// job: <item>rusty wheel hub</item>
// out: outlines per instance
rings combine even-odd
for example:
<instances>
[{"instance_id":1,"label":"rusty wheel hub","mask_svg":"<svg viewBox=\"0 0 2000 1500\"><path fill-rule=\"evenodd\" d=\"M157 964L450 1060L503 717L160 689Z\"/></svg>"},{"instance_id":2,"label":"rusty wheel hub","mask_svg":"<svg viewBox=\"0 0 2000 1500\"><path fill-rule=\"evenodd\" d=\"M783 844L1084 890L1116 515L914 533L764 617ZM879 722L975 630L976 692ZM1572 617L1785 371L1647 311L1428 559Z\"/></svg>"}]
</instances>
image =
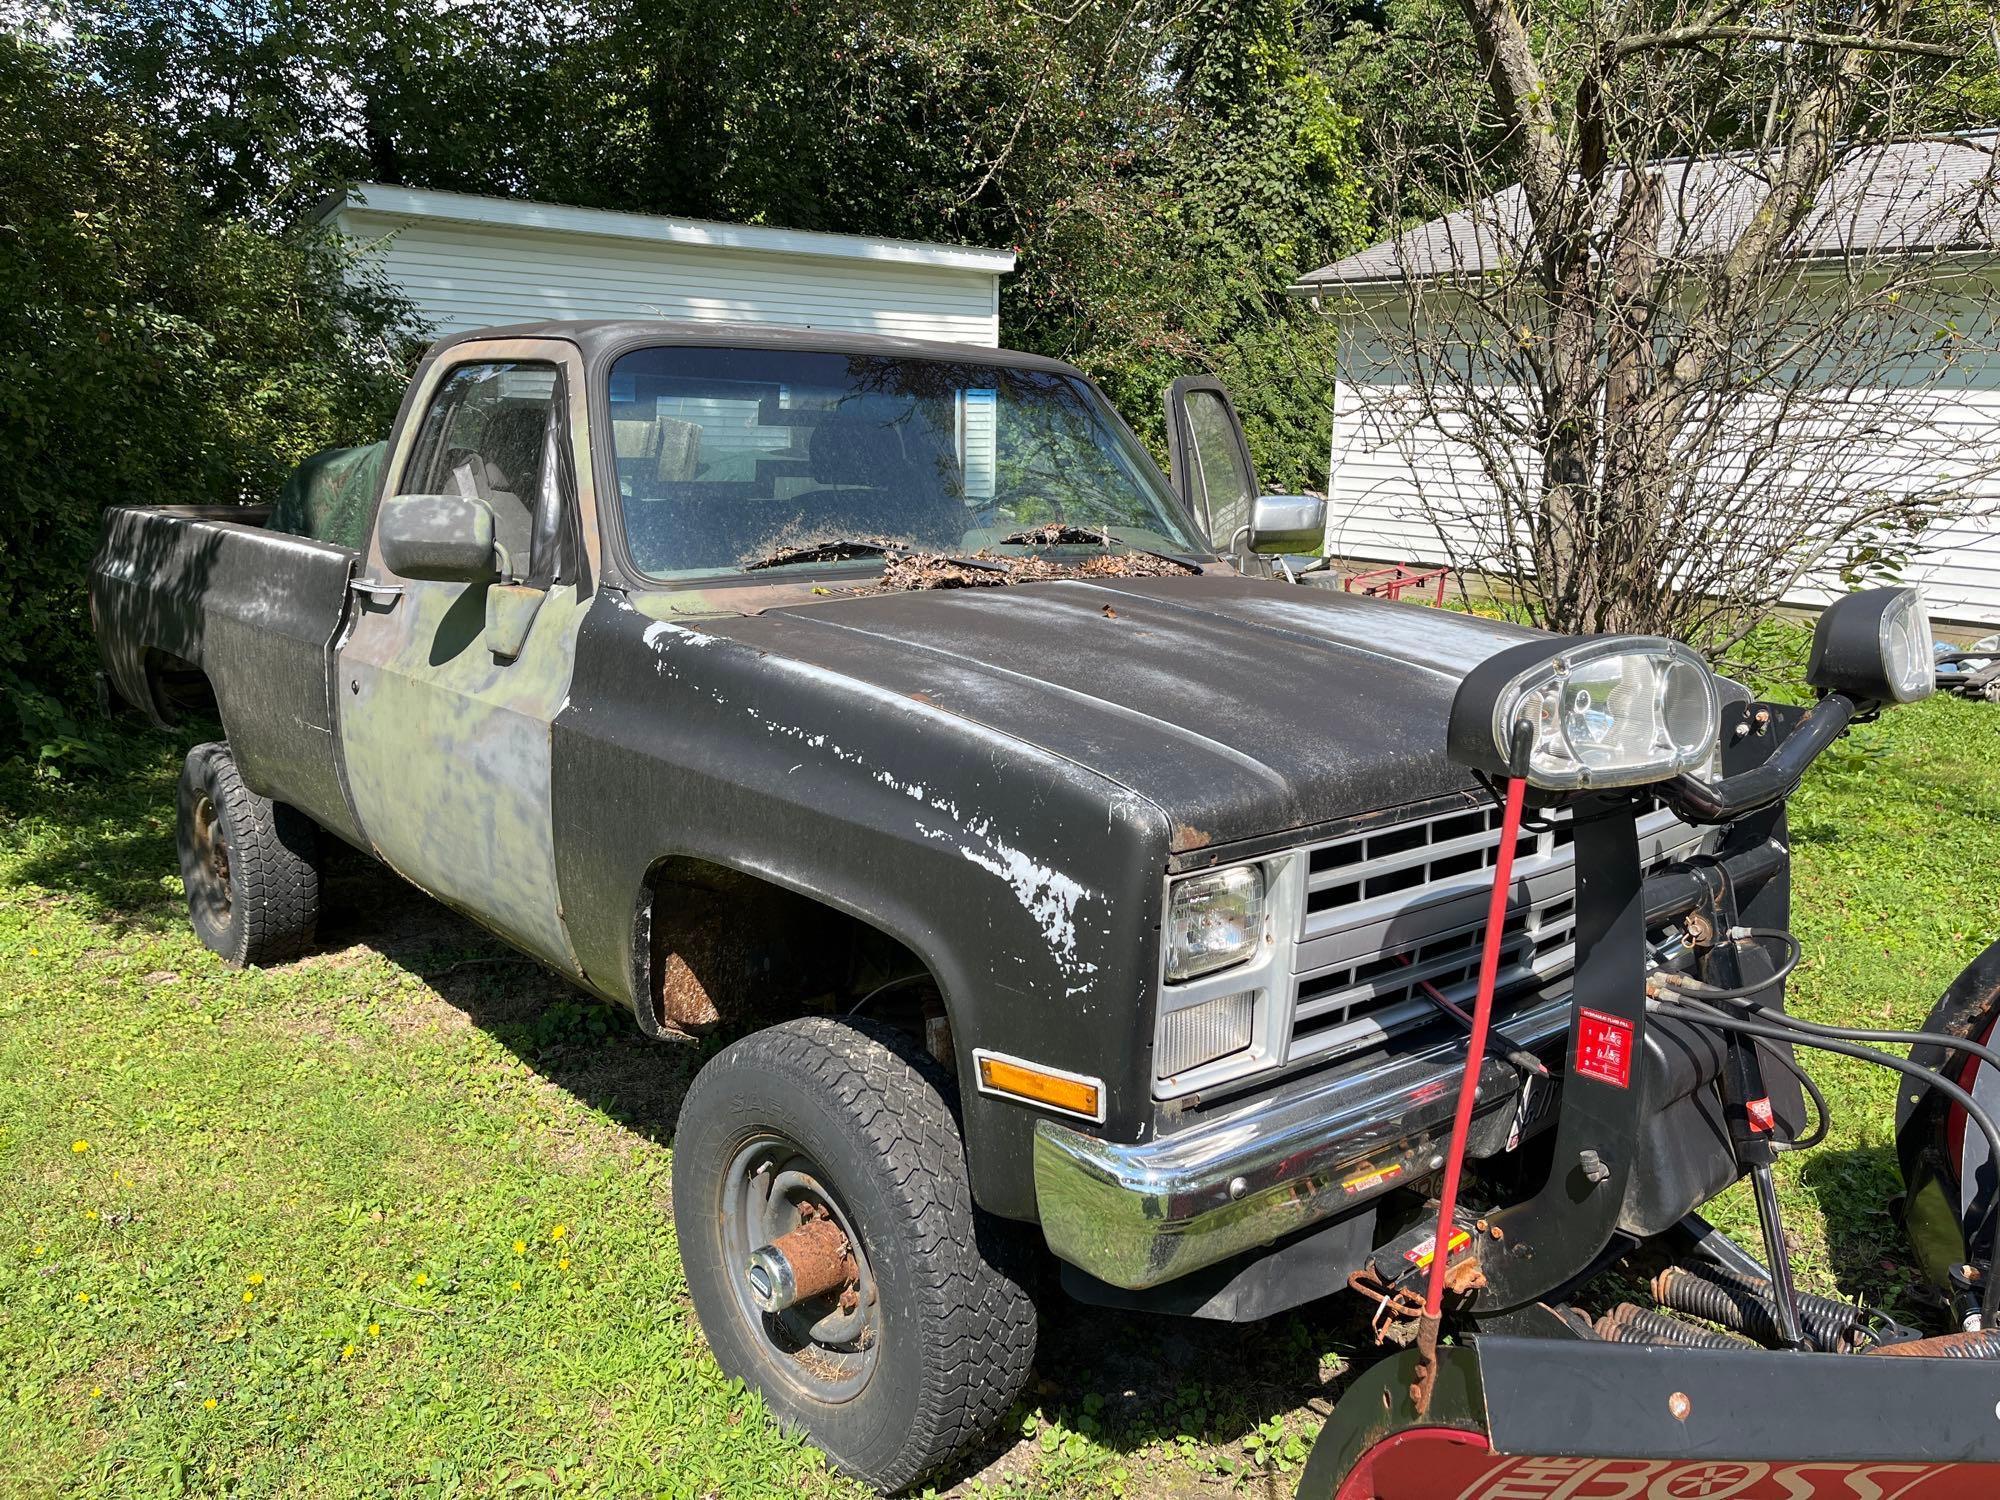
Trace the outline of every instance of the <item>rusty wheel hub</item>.
<instances>
[{"instance_id":1,"label":"rusty wheel hub","mask_svg":"<svg viewBox=\"0 0 2000 1500\"><path fill-rule=\"evenodd\" d=\"M828 1403L851 1399L868 1382L879 1354L879 1313L875 1283L864 1245L822 1169L793 1142L769 1136L754 1140L738 1151L724 1179L723 1226L726 1255L736 1270L735 1286L738 1311L767 1349L782 1377L815 1399Z\"/></svg>"},{"instance_id":2,"label":"rusty wheel hub","mask_svg":"<svg viewBox=\"0 0 2000 1500\"><path fill-rule=\"evenodd\" d=\"M210 888L201 893L201 898L218 925L226 923L230 913L230 849L217 809L211 798L204 793L196 800L192 816L192 834L198 866L210 875Z\"/></svg>"}]
</instances>

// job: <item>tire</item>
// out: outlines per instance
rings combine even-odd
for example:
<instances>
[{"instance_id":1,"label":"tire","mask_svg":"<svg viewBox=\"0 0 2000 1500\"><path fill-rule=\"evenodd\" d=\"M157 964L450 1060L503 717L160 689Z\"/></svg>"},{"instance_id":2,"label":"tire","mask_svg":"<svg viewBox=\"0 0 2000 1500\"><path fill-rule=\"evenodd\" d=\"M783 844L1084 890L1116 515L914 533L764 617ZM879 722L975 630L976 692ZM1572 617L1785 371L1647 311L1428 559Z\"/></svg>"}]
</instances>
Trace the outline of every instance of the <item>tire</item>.
<instances>
[{"instance_id":1,"label":"tire","mask_svg":"<svg viewBox=\"0 0 2000 1500\"><path fill-rule=\"evenodd\" d=\"M320 904L318 830L301 812L252 793L244 785L227 744L206 742L189 751L179 784L177 845L191 924L201 942L235 968L291 961L309 950L313 943Z\"/></svg>"},{"instance_id":2,"label":"tire","mask_svg":"<svg viewBox=\"0 0 2000 1500\"><path fill-rule=\"evenodd\" d=\"M1034 1304L1007 1264L1005 1229L973 1206L949 1076L907 1035L877 1022L813 1017L773 1026L729 1045L701 1070L682 1105L673 1152L673 1211L687 1281L704 1331L722 1369L758 1391L777 1420L821 1448L836 1467L882 1491L898 1491L969 1451L1005 1416L1029 1376L1037 1335ZM850 1284L865 1293L855 1314L833 1292L776 1315L753 1307L745 1280L747 1240L762 1237L828 1210L857 1250ZM858 1333L844 1320L870 1319Z\"/></svg>"}]
</instances>

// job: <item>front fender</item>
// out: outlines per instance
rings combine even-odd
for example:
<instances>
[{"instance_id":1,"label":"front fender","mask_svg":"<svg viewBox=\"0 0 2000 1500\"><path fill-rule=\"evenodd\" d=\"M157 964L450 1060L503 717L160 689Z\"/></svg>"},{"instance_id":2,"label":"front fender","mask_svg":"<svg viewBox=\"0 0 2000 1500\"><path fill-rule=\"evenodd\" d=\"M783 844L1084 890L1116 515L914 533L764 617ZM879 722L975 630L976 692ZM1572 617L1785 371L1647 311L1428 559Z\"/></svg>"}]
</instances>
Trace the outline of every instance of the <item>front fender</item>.
<instances>
[{"instance_id":1,"label":"front fender","mask_svg":"<svg viewBox=\"0 0 2000 1500\"><path fill-rule=\"evenodd\" d=\"M1033 1217L1031 1109L978 1094L970 1068L973 1048L989 1048L1105 1079L1108 1133L1143 1132L1150 1118L1150 1023L1159 893L1170 827L1159 809L1094 772L928 705L670 620L652 620L611 594L594 605L580 632L570 701L554 725L554 816L562 904L577 957L594 989L636 1007L632 921L650 870L662 856L688 856L750 874L843 911L897 938L925 961L939 985L952 1023L975 1196L983 1207L1014 1218Z\"/></svg>"}]
</instances>

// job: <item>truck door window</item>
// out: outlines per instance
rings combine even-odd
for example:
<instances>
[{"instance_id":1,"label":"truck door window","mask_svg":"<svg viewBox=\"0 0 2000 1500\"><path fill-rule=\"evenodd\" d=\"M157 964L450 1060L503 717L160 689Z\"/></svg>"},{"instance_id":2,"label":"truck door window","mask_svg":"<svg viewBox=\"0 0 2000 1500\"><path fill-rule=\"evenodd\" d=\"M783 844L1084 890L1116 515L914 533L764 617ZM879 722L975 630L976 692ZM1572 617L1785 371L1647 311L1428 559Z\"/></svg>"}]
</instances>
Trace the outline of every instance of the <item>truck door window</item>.
<instances>
[{"instance_id":1,"label":"truck door window","mask_svg":"<svg viewBox=\"0 0 2000 1500\"><path fill-rule=\"evenodd\" d=\"M516 580L549 570L535 568L536 540L546 550L557 543L564 528L543 523L538 539L537 513L562 502L559 455L562 430L558 371L551 363L495 362L464 365L452 371L437 389L423 419L397 491L403 494L450 494L482 499L494 510L496 539L508 554L510 576Z\"/></svg>"}]
</instances>

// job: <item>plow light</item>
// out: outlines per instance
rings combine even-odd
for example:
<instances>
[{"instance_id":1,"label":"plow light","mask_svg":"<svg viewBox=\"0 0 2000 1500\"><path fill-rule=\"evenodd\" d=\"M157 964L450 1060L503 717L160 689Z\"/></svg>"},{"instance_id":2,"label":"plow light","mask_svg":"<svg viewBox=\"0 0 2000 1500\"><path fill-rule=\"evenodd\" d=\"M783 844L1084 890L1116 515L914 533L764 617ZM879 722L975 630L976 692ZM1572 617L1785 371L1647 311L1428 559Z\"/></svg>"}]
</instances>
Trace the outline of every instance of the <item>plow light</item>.
<instances>
[{"instance_id":1,"label":"plow light","mask_svg":"<svg viewBox=\"0 0 2000 1500\"><path fill-rule=\"evenodd\" d=\"M1840 692L1862 704L1908 703L1929 696L1935 685L1935 659L1929 622L1919 589L1913 587L1887 587L1852 593L1824 610L1815 631L1807 668L1807 680L1820 693Z\"/></svg>"},{"instance_id":2,"label":"plow light","mask_svg":"<svg viewBox=\"0 0 2000 1500\"><path fill-rule=\"evenodd\" d=\"M1468 673L1453 702L1447 748L1454 761L1489 773L1519 776L1538 788L1556 791L1637 785L1668 779L1701 766L1715 752L1721 708L1714 678L1698 655L1681 644L1653 637L1610 637L1566 643L1531 642L1500 652ZM1515 764L1517 738L1525 750L1525 764Z\"/></svg>"}]
</instances>

